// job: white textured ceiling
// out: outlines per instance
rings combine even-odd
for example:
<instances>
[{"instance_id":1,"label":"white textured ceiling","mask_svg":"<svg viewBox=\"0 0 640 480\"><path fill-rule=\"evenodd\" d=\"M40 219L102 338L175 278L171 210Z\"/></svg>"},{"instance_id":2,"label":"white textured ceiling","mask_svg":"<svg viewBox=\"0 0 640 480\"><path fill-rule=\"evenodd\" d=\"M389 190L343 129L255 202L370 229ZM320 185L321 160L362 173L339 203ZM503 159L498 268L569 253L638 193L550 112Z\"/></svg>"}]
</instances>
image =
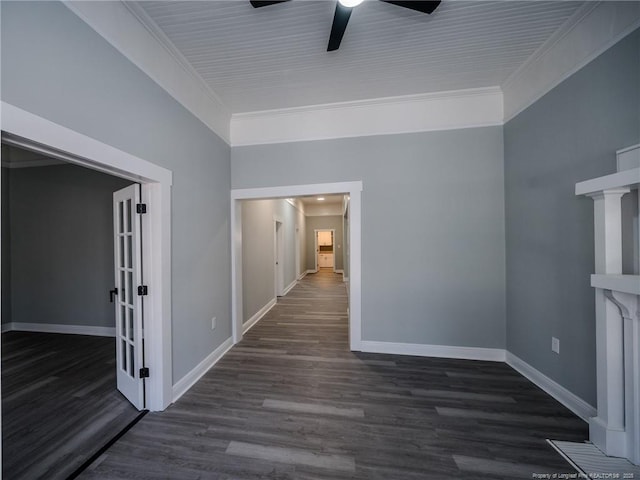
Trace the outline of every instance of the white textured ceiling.
<instances>
[{"instance_id":1,"label":"white textured ceiling","mask_svg":"<svg viewBox=\"0 0 640 480\"><path fill-rule=\"evenodd\" d=\"M132 5L149 28L179 53L233 113L247 112L482 87L499 86L568 21L584 2L562 1L468 1L444 0L431 16L375 0L368 0L354 9L339 51L326 52L335 5L334 1L298 0L256 9L246 0L228 1L142 1Z\"/></svg>"}]
</instances>

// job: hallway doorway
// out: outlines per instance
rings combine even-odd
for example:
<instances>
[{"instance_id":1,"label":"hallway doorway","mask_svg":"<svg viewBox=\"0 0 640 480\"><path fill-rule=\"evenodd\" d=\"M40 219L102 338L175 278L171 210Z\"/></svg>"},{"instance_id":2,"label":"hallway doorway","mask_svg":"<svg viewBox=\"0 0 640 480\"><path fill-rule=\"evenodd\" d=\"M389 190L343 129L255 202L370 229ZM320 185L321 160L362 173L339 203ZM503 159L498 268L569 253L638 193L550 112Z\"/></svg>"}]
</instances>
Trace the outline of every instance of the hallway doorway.
<instances>
[{"instance_id":1,"label":"hallway doorway","mask_svg":"<svg viewBox=\"0 0 640 480\"><path fill-rule=\"evenodd\" d=\"M300 196L328 194L346 194L350 199L349 208L350 214L349 243L351 247L349 258L350 283L349 287L348 308L349 348L354 351L360 351L361 333L361 228L361 200L362 182L345 182L343 183L303 185L249 189L237 189L231 191L231 224L232 246L232 327L234 343L238 343L242 338L245 330L243 287L243 245L242 200L250 200L284 198L292 198Z\"/></svg>"}]
</instances>

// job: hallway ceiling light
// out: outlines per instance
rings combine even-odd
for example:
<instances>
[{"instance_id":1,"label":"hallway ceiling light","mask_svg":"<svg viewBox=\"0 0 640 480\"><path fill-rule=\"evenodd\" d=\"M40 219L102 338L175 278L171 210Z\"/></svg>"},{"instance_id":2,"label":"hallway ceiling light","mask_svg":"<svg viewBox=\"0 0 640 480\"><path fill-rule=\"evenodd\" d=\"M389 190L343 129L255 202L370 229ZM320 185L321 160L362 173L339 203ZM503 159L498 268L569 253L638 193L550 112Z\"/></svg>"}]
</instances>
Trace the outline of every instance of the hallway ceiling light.
<instances>
[{"instance_id":1,"label":"hallway ceiling light","mask_svg":"<svg viewBox=\"0 0 640 480\"><path fill-rule=\"evenodd\" d=\"M323 197L318 197L317 200L319 201L323 201L326 199Z\"/></svg>"}]
</instances>

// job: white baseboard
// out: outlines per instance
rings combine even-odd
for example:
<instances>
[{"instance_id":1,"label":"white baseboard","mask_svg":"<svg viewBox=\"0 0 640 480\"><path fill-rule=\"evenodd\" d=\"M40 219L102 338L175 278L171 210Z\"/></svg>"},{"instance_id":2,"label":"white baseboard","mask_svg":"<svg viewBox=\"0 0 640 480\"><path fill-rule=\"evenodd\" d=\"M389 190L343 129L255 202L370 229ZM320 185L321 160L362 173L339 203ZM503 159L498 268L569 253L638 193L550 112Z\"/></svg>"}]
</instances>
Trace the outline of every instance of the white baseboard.
<instances>
[{"instance_id":1,"label":"white baseboard","mask_svg":"<svg viewBox=\"0 0 640 480\"><path fill-rule=\"evenodd\" d=\"M506 363L533 383L535 384L570 410L586 422L588 422L589 418L597 416L597 410L592 406L559 384L512 353L507 352L506 357Z\"/></svg>"},{"instance_id":2,"label":"white baseboard","mask_svg":"<svg viewBox=\"0 0 640 480\"><path fill-rule=\"evenodd\" d=\"M116 337L115 327L105 327L81 325L48 324L38 323L10 322L2 325L2 332L9 331L20 331L46 333L69 334L95 336Z\"/></svg>"},{"instance_id":3,"label":"white baseboard","mask_svg":"<svg viewBox=\"0 0 640 480\"><path fill-rule=\"evenodd\" d=\"M298 276L298 281L303 279L309 272L308 270L303 272Z\"/></svg>"},{"instance_id":4,"label":"white baseboard","mask_svg":"<svg viewBox=\"0 0 640 480\"><path fill-rule=\"evenodd\" d=\"M496 348L467 347L436 345L372 341L363 340L360 344L362 352L408 355L428 357L434 357L460 359L477 360L505 362L505 350Z\"/></svg>"},{"instance_id":5,"label":"white baseboard","mask_svg":"<svg viewBox=\"0 0 640 480\"><path fill-rule=\"evenodd\" d=\"M175 402L185 393L205 374L222 358L233 345L233 340L231 337L226 340L193 369L179 380L172 388L173 398L173 402Z\"/></svg>"},{"instance_id":6,"label":"white baseboard","mask_svg":"<svg viewBox=\"0 0 640 480\"><path fill-rule=\"evenodd\" d=\"M342 269L334 269L334 272L340 274L344 274L344 270Z\"/></svg>"},{"instance_id":7,"label":"white baseboard","mask_svg":"<svg viewBox=\"0 0 640 480\"><path fill-rule=\"evenodd\" d=\"M297 283L297 280L294 280L293 282L286 287L283 291L283 296L287 295L291 289L295 287Z\"/></svg>"},{"instance_id":8,"label":"white baseboard","mask_svg":"<svg viewBox=\"0 0 640 480\"><path fill-rule=\"evenodd\" d=\"M276 305L277 299L275 298L271 300L243 324L243 334L245 334L272 308Z\"/></svg>"},{"instance_id":9,"label":"white baseboard","mask_svg":"<svg viewBox=\"0 0 640 480\"><path fill-rule=\"evenodd\" d=\"M306 274L314 274L318 272L318 270L310 269L309 268L306 272Z\"/></svg>"}]
</instances>

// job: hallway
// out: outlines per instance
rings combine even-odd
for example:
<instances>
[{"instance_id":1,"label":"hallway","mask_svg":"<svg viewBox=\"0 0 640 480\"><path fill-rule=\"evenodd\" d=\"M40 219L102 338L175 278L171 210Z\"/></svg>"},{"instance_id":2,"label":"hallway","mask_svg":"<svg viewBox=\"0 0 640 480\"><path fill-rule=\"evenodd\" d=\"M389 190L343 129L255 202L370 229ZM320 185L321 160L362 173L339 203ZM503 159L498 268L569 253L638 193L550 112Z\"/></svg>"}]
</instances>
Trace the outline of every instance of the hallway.
<instances>
[{"instance_id":1,"label":"hallway","mask_svg":"<svg viewBox=\"0 0 640 480\"><path fill-rule=\"evenodd\" d=\"M532 478L532 473L572 472L571 467L545 442L546 438L581 441L587 438L587 424L503 363L499 363L356 353L348 351L347 294L341 276L329 271L308 275L285 297L279 298L277 305L186 394L164 412L149 414L80 477L86 479L128 478L215 479L295 479L316 480L363 479L497 479Z\"/></svg>"}]
</instances>

